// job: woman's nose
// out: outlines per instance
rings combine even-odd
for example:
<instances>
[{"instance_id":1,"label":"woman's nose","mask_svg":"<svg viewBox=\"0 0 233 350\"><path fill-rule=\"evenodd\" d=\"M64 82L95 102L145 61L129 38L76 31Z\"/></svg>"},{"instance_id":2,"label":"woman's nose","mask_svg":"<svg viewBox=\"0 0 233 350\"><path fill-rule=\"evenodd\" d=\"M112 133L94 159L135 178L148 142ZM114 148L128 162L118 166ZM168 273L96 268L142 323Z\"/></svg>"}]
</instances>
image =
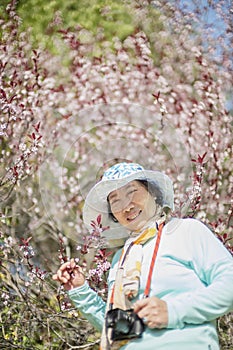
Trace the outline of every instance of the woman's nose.
<instances>
[{"instance_id":1,"label":"woman's nose","mask_svg":"<svg viewBox=\"0 0 233 350\"><path fill-rule=\"evenodd\" d=\"M125 211L123 212L130 212L134 207L134 206L133 202L128 202L125 206L123 210Z\"/></svg>"}]
</instances>

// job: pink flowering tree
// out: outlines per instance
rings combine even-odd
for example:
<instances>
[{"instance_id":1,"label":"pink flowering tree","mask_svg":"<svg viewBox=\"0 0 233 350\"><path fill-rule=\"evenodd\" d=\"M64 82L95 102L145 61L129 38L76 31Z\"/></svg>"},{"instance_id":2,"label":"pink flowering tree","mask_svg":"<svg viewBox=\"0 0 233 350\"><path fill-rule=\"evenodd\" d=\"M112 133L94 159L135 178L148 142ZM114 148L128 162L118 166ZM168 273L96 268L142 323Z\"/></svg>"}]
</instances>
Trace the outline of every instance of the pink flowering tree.
<instances>
[{"instance_id":1,"label":"pink flowering tree","mask_svg":"<svg viewBox=\"0 0 233 350\"><path fill-rule=\"evenodd\" d=\"M93 218L92 232L88 233L82 222L82 207L86 194L108 166L120 160L137 161L146 167L165 171L173 179L175 194L175 216L195 216L209 225L232 253L232 180L232 109L227 104L232 85L232 54L231 50L232 28L230 13L221 1L209 8L222 22L226 35L213 33L204 23L200 30L205 9L180 7L178 2L159 1L127 4L135 20L135 30L123 39L116 36L109 40L100 28L95 34L81 25L73 30L63 27L61 19L56 21L56 29L60 38L61 50L65 50L70 65L63 66L60 55L53 55L41 48L32 48L28 32L19 32L20 19L15 11L14 2L8 5L6 19L1 19L0 82L1 113L0 120L0 194L1 198L0 217L0 285L2 337L0 341L0 347L4 349L15 348L28 349L49 348L58 349L97 348L99 336L72 306L64 291L52 281L51 276L60 264L72 256L82 265L90 285L105 298L107 288L106 279L113 250L108 248L100 237L105 228L101 226L101 217ZM226 349L232 342L231 314L219 320L222 349ZM103 8L101 16L111 13L111 8Z\"/></svg>"}]
</instances>

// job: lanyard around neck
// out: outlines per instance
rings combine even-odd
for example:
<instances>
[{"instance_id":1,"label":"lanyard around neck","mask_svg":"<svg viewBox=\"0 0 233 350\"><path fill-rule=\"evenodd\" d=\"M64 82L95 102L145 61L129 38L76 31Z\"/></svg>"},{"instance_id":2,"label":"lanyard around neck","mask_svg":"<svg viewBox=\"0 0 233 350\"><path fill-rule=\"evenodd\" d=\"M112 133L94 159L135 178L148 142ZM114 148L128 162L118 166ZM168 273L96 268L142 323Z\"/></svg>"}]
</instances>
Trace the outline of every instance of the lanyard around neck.
<instances>
[{"instance_id":1,"label":"lanyard around neck","mask_svg":"<svg viewBox=\"0 0 233 350\"><path fill-rule=\"evenodd\" d=\"M153 253L150 265L147 281L146 287L144 292L143 297L145 298L149 297L151 283L152 275L155 263L157 256L160 243L161 240L162 230L165 224L164 222L159 225L158 232L157 236ZM113 305L114 302L114 298L115 284L112 290L110 301L110 305ZM128 255L131 248L135 242L132 242L128 247L126 253L123 258L122 264L126 257Z\"/></svg>"},{"instance_id":2,"label":"lanyard around neck","mask_svg":"<svg viewBox=\"0 0 233 350\"><path fill-rule=\"evenodd\" d=\"M161 223L159 226L158 232L155 244L153 255L152 257L148 275L146 287L144 293L144 298L150 297L149 296L151 283L152 275L155 263L157 256L160 243L161 239L162 231L164 224L165 223Z\"/></svg>"}]
</instances>

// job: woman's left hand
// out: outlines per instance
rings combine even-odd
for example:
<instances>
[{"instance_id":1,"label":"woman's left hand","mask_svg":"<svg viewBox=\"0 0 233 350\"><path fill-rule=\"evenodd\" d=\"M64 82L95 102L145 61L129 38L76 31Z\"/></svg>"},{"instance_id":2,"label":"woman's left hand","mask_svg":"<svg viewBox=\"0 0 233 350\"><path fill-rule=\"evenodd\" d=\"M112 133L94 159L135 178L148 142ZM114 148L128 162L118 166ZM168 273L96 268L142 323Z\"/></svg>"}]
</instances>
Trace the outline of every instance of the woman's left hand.
<instances>
[{"instance_id":1,"label":"woman's left hand","mask_svg":"<svg viewBox=\"0 0 233 350\"><path fill-rule=\"evenodd\" d=\"M147 297L149 298L142 299L137 301L134 305L134 310L138 315L138 316L144 320L145 324L147 324L149 328L166 328L168 324L168 313L167 306L166 302L156 297Z\"/></svg>"}]
</instances>

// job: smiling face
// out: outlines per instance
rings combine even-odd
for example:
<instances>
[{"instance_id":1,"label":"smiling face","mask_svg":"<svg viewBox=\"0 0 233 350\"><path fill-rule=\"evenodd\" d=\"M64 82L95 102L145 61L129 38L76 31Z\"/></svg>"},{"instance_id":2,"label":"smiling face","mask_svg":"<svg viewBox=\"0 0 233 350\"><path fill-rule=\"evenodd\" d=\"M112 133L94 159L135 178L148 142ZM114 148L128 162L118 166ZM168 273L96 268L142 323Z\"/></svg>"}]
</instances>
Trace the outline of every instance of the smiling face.
<instances>
[{"instance_id":1,"label":"smiling face","mask_svg":"<svg viewBox=\"0 0 233 350\"><path fill-rule=\"evenodd\" d=\"M141 229L155 214L159 206L155 202L155 200L145 187L140 181L134 180L128 184L114 191L109 194L108 199L112 213L121 225L132 231L136 231Z\"/></svg>"}]
</instances>

